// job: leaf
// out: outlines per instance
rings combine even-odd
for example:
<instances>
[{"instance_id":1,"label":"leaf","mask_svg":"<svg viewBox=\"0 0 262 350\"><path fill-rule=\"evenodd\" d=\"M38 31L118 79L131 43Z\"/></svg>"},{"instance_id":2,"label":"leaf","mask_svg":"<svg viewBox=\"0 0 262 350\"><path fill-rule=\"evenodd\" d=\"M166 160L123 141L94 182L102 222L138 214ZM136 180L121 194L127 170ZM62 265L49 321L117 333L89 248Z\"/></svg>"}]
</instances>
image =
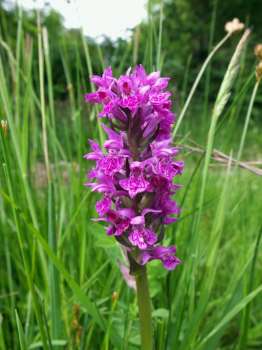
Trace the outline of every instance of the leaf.
<instances>
[{"instance_id":1,"label":"leaf","mask_svg":"<svg viewBox=\"0 0 262 350\"><path fill-rule=\"evenodd\" d=\"M60 339L58 340L51 340L52 347L53 346L59 347L63 347L67 345L67 341L65 340ZM31 344L29 347L29 349L37 349L42 347L42 342L38 342Z\"/></svg>"},{"instance_id":2,"label":"leaf","mask_svg":"<svg viewBox=\"0 0 262 350\"><path fill-rule=\"evenodd\" d=\"M96 305L82 290L80 287L71 276L57 256L53 252L50 248L48 244L39 231L30 223L29 223L22 210L16 206L7 194L0 190L1 194L7 202L13 206L19 216L24 222L32 233L37 239L41 245L48 256L66 281L79 301L86 309L88 313L92 316L94 320L103 330L105 329L104 322Z\"/></svg>"},{"instance_id":3,"label":"leaf","mask_svg":"<svg viewBox=\"0 0 262 350\"><path fill-rule=\"evenodd\" d=\"M18 332L18 335L20 347L21 350L25 350L27 349L26 344L25 336L23 328L18 314L17 310L15 310L15 315Z\"/></svg>"},{"instance_id":4,"label":"leaf","mask_svg":"<svg viewBox=\"0 0 262 350\"><path fill-rule=\"evenodd\" d=\"M156 318L159 318L168 319L169 315L169 310L162 308L158 308L160 309L157 309L152 312L152 316Z\"/></svg>"},{"instance_id":5,"label":"leaf","mask_svg":"<svg viewBox=\"0 0 262 350\"><path fill-rule=\"evenodd\" d=\"M241 302L236 305L218 324L202 341L197 348L198 349L199 349L222 328L242 310L248 304L260 293L262 292L262 285L259 286L259 287L244 298L241 301Z\"/></svg>"}]
</instances>

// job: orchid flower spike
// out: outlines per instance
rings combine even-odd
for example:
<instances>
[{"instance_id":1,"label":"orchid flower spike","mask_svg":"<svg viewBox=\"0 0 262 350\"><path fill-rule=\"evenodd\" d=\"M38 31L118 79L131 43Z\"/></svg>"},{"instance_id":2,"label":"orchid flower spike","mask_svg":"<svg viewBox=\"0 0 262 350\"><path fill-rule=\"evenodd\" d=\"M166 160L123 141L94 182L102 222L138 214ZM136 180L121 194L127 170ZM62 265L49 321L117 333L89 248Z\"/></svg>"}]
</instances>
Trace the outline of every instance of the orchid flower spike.
<instances>
[{"instance_id":1,"label":"orchid flower spike","mask_svg":"<svg viewBox=\"0 0 262 350\"><path fill-rule=\"evenodd\" d=\"M171 93L167 89L169 77L160 77L160 72L154 72L148 75L142 65L138 65L134 70L129 70L125 75L115 78L110 67L105 70L102 76L93 76L91 80L97 87L97 91L85 95L86 102L103 105L99 116L108 119L110 127L102 125L108 137L102 150L95 141L90 141L91 152L85 155L85 159L95 161L96 165L88 174L89 181L85 184L93 190L102 194L102 199L97 202L96 208L100 221L104 221L108 224L107 234L115 237L119 243L123 245L131 258L138 264L143 265L154 259L161 260L165 269L172 270L181 262L175 255L177 249L173 246L169 247L160 246L164 235L164 226L176 221L179 210L177 204L172 198L180 186L173 183L174 177L182 174L184 163L175 159L179 150L171 145L171 130L175 117L171 110Z\"/></svg>"}]
</instances>

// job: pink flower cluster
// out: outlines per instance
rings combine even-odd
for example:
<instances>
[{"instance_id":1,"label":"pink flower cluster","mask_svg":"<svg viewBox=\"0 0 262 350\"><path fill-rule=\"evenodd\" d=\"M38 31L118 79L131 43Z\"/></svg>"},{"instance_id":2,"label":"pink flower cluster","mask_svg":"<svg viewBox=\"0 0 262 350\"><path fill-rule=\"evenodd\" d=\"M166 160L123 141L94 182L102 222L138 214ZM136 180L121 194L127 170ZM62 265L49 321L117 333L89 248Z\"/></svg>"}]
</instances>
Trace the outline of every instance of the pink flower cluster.
<instances>
[{"instance_id":1,"label":"pink flower cluster","mask_svg":"<svg viewBox=\"0 0 262 350\"><path fill-rule=\"evenodd\" d=\"M88 174L89 182L85 184L97 192L102 193L103 198L95 204L100 220L108 223L107 234L113 236L124 246L138 264L145 264L151 260L156 259L161 260L165 268L170 270L175 268L181 261L175 256L176 246L164 247L159 244L163 238L164 226L175 221L180 209L172 198L180 186L173 183L173 178L183 172L183 162L175 160L178 150L171 145L171 128L174 121L174 115L171 110L170 92L166 91L168 84L169 78L160 76L159 72L154 72L148 75L141 64L132 71L130 70L119 78L113 77L111 68L107 68L101 76L93 76L92 81L98 87L97 92L86 94L85 98L87 102L101 104L103 108L99 116L109 119L110 128L102 124L108 138L105 142L103 151L96 142L90 140L91 153L84 155L86 159L95 161L96 165Z\"/></svg>"}]
</instances>

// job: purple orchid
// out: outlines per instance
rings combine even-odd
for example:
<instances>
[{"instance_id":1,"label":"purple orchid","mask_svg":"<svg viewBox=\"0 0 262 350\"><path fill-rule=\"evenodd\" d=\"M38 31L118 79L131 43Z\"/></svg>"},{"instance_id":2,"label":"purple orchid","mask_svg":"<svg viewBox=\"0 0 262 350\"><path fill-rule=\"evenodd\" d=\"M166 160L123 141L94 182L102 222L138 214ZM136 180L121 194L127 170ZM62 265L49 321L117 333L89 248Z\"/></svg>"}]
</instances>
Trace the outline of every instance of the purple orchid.
<instances>
[{"instance_id":1,"label":"purple orchid","mask_svg":"<svg viewBox=\"0 0 262 350\"><path fill-rule=\"evenodd\" d=\"M102 150L96 142L90 140L91 152L84 157L96 162L96 166L88 173L88 178L92 181L85 184L95 191L103 194L103 198L96 203L96 209L99 215L99 221L104 221L108 224L107 235L113 235L127 249L128 253L138 264L143 265L152 260L156 259L161 260L166 269L173 270L181 261L175 256L176 250L175 246L163 247L158 244L163 238L164 226L174 221L179 213L179 209L172 197L180 186L173 184L173 178L181 174L184 166L183 162L174 160L179 150L171 145L171 130L175 117L171 110L171 93L166 90L169 78L160 76L159 71L147 75L142 65L138 65L132 72L130 68L126 74L117 79L113 76L111 68L107 68L101 76L93 76L91 80L98 88L96 92L86 94L85 98L88 103L102 104L102 111L98 116L107 118L110 124L110 128L102 124L108 138L105 142Z\"/></svg>"},{"instance_id":2,"label":"purple orchid","mask_svg":"<svg viewBox=\"0 0 262 350\"><path fill-rule=\"evenodd\" d=\"M146 251L141 254L141 264L143 265L147 263L148 261L152 260L157 259L161 260L163 264L166 269L171 270L175 268L181 262L175 255L176 251L176 247L175 246L167 247L157 246L150 250Z\"/></svg>"}]
</instances>

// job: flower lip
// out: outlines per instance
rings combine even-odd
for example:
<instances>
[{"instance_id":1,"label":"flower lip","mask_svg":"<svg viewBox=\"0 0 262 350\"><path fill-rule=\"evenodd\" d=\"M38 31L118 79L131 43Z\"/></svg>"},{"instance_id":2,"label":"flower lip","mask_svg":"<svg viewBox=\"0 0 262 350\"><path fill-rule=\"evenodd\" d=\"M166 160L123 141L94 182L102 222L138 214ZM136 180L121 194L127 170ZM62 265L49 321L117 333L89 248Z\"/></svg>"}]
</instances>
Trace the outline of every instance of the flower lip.
<instances>
[{"instance_id":1,"label":"flower lip","mask_svg":"<svg viewBox=\"0 0 262 350\"><path fill-rule=\"evenodd\" d=\"M131 172L129 178L125 179L119 181L120 186L127 191L132 199L139 193L145 192L148 188L150 184L145 178L141 169L142 168L136 167L131 168Z\"/></svg>"},{"instance_id":2,"label":"flower lip","mask_svg":"<svg viewBox=\"0 0 262 350\"><path fill-rule=\"evenodd\" d=\"M162 261L163 265L166 269L171 270L175 269L177 265L181 263L180 259L178 259L175 255L176 251L176 247L174 246L169 247L157 246L159 247L152 248L147 250L142 253L141 258L141 264L143 265L150 261L155 259L160 260Z\"/></svg>"},{"instance_id":3,"label":"flower lip","mask_svg":"<svg viewBox=\"0 0 262 350\"><path fill-rule=\"evenodd\" d=\"M96 203L96 209L100 217L105 215L107 211L111 208L112 200L108 197L104 197L104 198Z\"/></svg>"},{"instance_id":4,"label":"flower lip","mask_svg":"<svg viewBox=\"0 0 262 350\"><path fill-rule=\"evenodd\" d=\"M157 236L153 231L142 226L137 228L136 228L129 234L128 238L131 243L139 248L143 250L150 246L151 246L156 243L157 239Z\"/></svg>"}]
</instances>

